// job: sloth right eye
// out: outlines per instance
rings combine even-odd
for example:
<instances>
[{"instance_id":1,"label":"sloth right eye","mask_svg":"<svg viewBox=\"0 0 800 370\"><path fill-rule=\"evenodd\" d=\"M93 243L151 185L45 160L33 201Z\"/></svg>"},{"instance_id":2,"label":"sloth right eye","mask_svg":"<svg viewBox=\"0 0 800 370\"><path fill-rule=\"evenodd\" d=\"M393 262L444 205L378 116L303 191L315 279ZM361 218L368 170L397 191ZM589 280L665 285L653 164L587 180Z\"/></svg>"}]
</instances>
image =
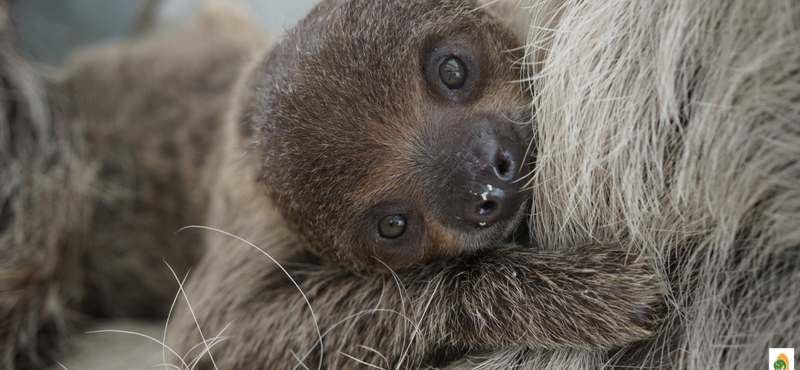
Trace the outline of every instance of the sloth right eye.
<instances>
[{"instance_id":1,"label":"sloth right eye","mask_svg":"<svg viewBox=\"0 0 800 370\"><path fill-rule=\"evenodd\" d=\"M464 63L459 59L455 57L449 57L443 61L439 67L439 75L442 81L449 89L454 90L460 89L464 84L466 80L466 76L467 72Z\"/></svg>"},{"instance_id":2,"label":"sloth right eye","mask_svg":"<svg viewBox=\"0 0 800 370\"><path fill-rule=\"evenodd\" d=\"M407 221L404 215L391 215L383 218L379 221L378 230L380 235L385 238L389 239L393 239L399 237L405 232Z\"/></svg>"}]
</instances>

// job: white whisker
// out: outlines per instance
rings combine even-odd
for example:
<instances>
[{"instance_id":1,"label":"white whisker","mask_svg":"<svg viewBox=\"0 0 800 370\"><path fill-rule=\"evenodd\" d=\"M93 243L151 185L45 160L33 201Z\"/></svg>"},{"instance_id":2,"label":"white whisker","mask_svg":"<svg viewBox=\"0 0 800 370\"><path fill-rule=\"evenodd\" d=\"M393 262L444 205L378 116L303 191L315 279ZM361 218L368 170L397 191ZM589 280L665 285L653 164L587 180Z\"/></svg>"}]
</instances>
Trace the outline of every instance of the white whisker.
<instances>
[{"instance_id":1,"label":"white whisker","mask_svg":"<svg viewBox=\"0 0 800 370\"><path fill-rule=\"evenodd\" d=\"M318 369L322 368L324 355L323 338L318 322L317 317L310 302L305 293L299 285L284 267L274 258L268 253L254 244L238 236L220 229L204 226L194 225L196 226L188 226L181 228L178 232L188 229L201 229L213 231L236 239L250 246L263 254L279 267L283 272L291 281L300 293L306 304L312 316L318 337L320 357Z\"/></svg>"}]
</instances>

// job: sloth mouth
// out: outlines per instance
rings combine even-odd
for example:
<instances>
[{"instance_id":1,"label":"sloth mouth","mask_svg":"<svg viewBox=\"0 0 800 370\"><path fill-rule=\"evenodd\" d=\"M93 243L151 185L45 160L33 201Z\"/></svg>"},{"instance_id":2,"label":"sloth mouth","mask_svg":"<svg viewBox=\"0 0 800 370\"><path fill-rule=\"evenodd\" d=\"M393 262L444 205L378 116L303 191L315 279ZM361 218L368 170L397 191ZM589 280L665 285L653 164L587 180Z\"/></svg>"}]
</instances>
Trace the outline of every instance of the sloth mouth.
<instances>
[{"instance_id":1,"label":"sloth mouth","mask_svg":"<svg viewBox=\"0 0 800 370\"><path fill-rule=\"evenodd\" d=\"M523 204L518 215L514 221L510 222L504 233L503 241L506 243L528 248L533 247L533 244L529 220L525 215L526 214L525 210L531 208L531 200L527 199Z\"/></svg>"},{"instance_id":2,"label":"sloth mouth","mask_svg":"<svg viewBox=\"0 0 800 370\"><path fill-rule=\"evenodd\" d=\"M525 216L531 205L531 200L527 197L522 203L516 214L507 221L507 223L503 229L502 236L502 241L522 245L531 245L529 224Z\"/></svg>"},{"instance_id":3,"label":"sloth mouth","mask_svg":"<svg viewBox=\"0 0 800 370\"><path fill-rule=\"evenodd\" d=\"M469 233L472 235L466 238L473 241L464 245L471 245L470 252L474 252L503 245L512 244L519 246L526 247L532 246L532 242L530 237L529 224L525 216L530 208L531 203L530 199L525 199L513 215L501 221L488 226L480 227L474 227Z\"/></svg>"}]
</instances>

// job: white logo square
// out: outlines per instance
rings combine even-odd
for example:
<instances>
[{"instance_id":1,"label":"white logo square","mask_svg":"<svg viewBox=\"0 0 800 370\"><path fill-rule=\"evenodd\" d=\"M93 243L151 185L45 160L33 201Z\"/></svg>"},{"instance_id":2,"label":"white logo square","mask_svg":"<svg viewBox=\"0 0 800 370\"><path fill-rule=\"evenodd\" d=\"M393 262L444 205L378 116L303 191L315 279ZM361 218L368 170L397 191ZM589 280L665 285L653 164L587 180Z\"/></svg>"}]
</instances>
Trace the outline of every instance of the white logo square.
<instances>
[{"instance_id":1,"label":"white logo square","mask_svg":"<svg viewBox=\"0 0 800 370\"><path fill-rule=\"evenodd\" d=\"M794 348L769 348L769 365L768 370L797 370L795 367Z\"/></svg>"}]
</instances>

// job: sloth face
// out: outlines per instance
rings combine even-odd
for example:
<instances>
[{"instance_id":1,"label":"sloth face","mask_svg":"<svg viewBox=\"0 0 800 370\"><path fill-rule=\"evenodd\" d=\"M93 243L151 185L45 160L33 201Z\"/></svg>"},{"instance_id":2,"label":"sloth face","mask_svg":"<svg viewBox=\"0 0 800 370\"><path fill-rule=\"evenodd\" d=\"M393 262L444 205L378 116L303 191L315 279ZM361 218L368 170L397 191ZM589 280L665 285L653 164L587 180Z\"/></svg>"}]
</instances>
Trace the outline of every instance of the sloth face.
<instances>
[{"instance_id":1,"label":"sloth face","mask_svg":"<svg viewBox=\"0 0 800 370\"><path fill-rule=\"evenodd\" d=\"M520 46L508 30L470 1L402 1L343 0L322 2L268 55L254 78L251 101L255 108L246 122L256 129L257 150L263 159L262 175L268 191L290 228L313 250L325 258L355 270L398 269L436 258L445 258L489 246L515 229L523 214L525 176L529 174L530 125L515 124L530 120L529 100L514 63L521 59L512 51Z\"/></svg>"}]
</instances>

